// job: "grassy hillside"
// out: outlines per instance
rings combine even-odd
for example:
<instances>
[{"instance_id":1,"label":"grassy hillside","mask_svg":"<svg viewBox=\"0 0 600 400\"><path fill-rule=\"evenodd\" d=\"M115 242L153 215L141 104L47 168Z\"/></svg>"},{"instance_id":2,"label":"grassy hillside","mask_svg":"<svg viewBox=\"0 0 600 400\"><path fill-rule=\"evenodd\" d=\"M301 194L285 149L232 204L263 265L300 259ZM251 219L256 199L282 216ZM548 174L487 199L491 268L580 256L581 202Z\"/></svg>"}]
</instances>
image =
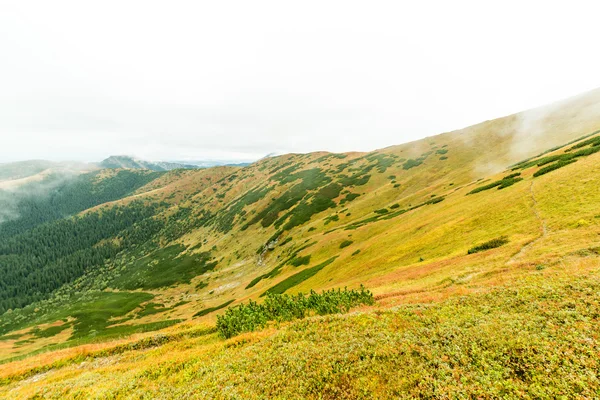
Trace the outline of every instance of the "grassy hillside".
<instances>
[{"instance_id":1,"label":"grassy hillside","mask_svg":"<svg viewBox=\"0 0 600 400\"><path fill-rule=\"evenodd\" d=\"M9 397L113 396L216 397L232 398L259 395L287 397L364 398L417 395L444 397L460 394L508 397L594 396L598 389L593 356L597 350L597 271L600 242L600 153L600 90L553 105L371 153L310 153L268 158L248 166L162 172L102 171L70 197L81 200L58 215L55 206L20 231L4 230L6 239L0 254L15 273L10 285L0 284L0 296L20 301L0 317L1 393ZM211 328L228 307L264 300L267 293L288 294L345 287L358 288L362 283L375 294L376 304L346 316L310 317L310 322L271 322L266 329L224 340ZM562 361L556 359L556 348L568 356ZM275 367L278 373L261 373Z\"/></svg>"}]
</instances>

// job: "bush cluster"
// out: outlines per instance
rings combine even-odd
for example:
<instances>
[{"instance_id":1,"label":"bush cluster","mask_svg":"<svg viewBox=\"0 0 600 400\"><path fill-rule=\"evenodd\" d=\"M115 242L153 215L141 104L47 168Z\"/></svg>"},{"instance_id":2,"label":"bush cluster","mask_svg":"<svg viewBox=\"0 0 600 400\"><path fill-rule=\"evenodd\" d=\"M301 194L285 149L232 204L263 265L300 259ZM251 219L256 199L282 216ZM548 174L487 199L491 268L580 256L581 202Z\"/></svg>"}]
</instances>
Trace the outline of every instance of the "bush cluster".
<instances>
[{"instance_id":1,"label":"bush cluster","mask_svg":"<svg viewBox=\"0 0 600 400\"><path fill-rule=\"evenodd\" d=\"M532 175L536 177L543 175L560 168L573 163L577 161L574 159L570 159L572 160L561 160L555 163L546 166L537 171Z\"/></svg>"},{"instance_id":2,"label":"bush cluster","mask_svg":"<svg viewBox=\"0 0 600 400\"><path fill-rule=\"evenodd\" d=\"M468 250L468 254L472 254L483 251L499 247L504 245L508 243L509 241L507 237L505 236L501 236L503 237L496 238L482 244L474 247Z\"/></svg>"},{"instance_id":3,"label":"bush cluster","mask_svg":"<svg viewBox=\"0 0 600 400\"><path fill-rule=\"evenodd\" d=\"M307 297L301 293L294 296L268 293L262 305L250 300L248 304L243 304L230 308L222 315L217 316L217 331L225 338L230 338L240 333L253 331L264 328L271 321L281 322L304 318L312 314L323 315L348 312L351 308L362 304L369 305L375 304L372 293L361 285L360 289L356 290L341 289L319 292L311 291Z\"/></svg>"},{"instance_id":4,"label":"bush cluster","mask_svg":"<svg viewBox=\"0 0 600 400\"><path fill-rule=\"evenodd\" d=\"M491 183L474 189L466 194L468 195L475 194L487 190L497 187L501 189L514 185L514 184L523 180L524 179L520 177L521 173L514 173L504 177L500 180Z\"/></svg>"}]
</instances>

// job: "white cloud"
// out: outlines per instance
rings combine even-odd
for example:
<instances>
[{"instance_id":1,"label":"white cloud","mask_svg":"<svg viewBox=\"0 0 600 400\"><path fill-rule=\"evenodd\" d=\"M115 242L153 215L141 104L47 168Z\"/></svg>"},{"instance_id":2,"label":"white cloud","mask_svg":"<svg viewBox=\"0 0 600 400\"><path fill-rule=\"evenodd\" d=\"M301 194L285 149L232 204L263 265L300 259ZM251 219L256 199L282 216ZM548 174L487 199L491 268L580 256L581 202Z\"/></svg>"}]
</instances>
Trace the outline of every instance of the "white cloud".
<instances>
[{"instance_id":1,"label":"white cloud","mask_svg":"<svg viewBox=\"0 0 600 400\"><path fill-rule=\"evenodd\" d=\"M599 86L596 24L597 6L593 3L568 2L568 7L547 2L504 2L491 6L482 2L306 1L302 2L254 1L195 2L109 1L100 2L19 0L0 3L0 161L31 158L97 160L111 154L131 154L152 159L255 158L273 151L370 150L461 127L540 105Z\"/></svg>"}]
</instances>

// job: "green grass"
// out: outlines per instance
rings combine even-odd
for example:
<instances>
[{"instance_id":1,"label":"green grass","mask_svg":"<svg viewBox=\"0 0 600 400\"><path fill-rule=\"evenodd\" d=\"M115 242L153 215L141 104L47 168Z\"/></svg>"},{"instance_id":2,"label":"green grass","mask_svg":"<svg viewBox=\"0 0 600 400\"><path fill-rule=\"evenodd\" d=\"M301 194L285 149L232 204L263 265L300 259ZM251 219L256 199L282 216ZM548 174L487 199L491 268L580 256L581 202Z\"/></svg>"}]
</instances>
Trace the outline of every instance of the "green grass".
<instances>
[{"instance_id":1,"label":"green grass","mask_svg":"<svg viewBox=\"0 0 600 400\"><path fill-rule=\"evenodd\" d=\"M127 265L125 271L115 278L112 284L116 287L130 290L139 289L155 289L181 283L190 283L191 279L212 270L216 267L217 262L212 259L210 253L206 252L195 254L181 254L186 248L180 245L173 245L166 248L157 250L146 256L138 259L132 263Z\"/></svg>"},{"instance_id":2,"label":"green grass","mask_svg":"<svg viewBox=\"0 0 600 400\"><path fill-rule=\"evenodd\" d=\"M395 161L395 157L391 155L387 154L372 154L365 156L365 160L366 159L374 164L369 164L369 169L374 168L380 173L385 173L387 169L393 165Z\"/></svg>"},{"instance_id":3,"label":"green grass","mask_svg":"<svg viewBox=\"0 0 600 400\"><path fill-rule=\"evenodd\" d=\"M235 370L218 381L238 388L236 392L251 397L267 391L275 398L495 398L509 399L532 398L596 398L600 388L597 372L597 357L600 347L595 338L600 335L600 326L597 322L600 286L596 276L588 280L575 280L560 284L544 279L515 288L507 287L484 293L458 297L436 304L404 305L395 310L379 310L369 313L361 313L342 318L335 316L299 321L258 343L247 343L223 353L218 371ZM277 385L270 376L262 375L246 384L244 380L271 365L286 365L277 376L278 382L285 381L286 385ZM216 374L205 377L198 373L195 377L207 385ZM195 365L188 365L182 376L198 368L202 361Z\"/></svg>"},{"instance_id":4,"label":"green grass","mask_svg":"<svg viewBox=\"0 0 600 400\"><path fill-rule=\"evenodd\" d=\"M150 302L146 304L145 304L143 309L137 313L137 317L142 317L155 314L164 312L170 310L170 308L165 308L163 304L153 303L154 302Z\"/></svg>"},{"instance_id":5,"label":"green grass","mask_svg":"<svg viewBox=\"0 0 600 400\"><path fill-rule=\"evenodd\" d=\"M264 198L269 191L273 188L269 186L265 186L265 187L254 189L247 192L229 205L226 211L219 214L215 220L215 224L220 231L225 233L231 231L233 228L236 217L241 214L245 207L252 205Z\"/></svg>"},{"instance_id":6,"label":"green grass","mask_svg":"<svg viewBox=\"0 0 600 400\"><path fill-rule=\"evenodd\" d=\"M154 296L148 293L138 292L93 292L82 296L76 296L70 301L62 305L56 305L45 313L39 313L30 320L21 320L22 322L9 326L3 326L4 329L14 330L28 326L65 321L70 317L74 318L74 322L64 323L59 326L50 327L45 329L33 328L32 333L38 337L51 337L72 326L73 332L69 340L73 342L72 345L129 334L137 332L157 329L172 324L166 320L158 324L110 326L118 322L125 322L133 318L125 316L139 307L143 303L152 300Z\"/></svg>"},{"instance_id":7,"label":"green grass","mask_svg":"<svg viewBox=\"0 0 600 400\"><path fill-rule=\"evenodd\" d=\"M60 313L62 317L76 317L72 339L94 336L110 334L108 327L111 324L110 319L124 315L138 307L142 302L150 300L155 296L145 293L109 293L100 293L89 300L81 300L68 309Z\"/></svg>"},{"instance_id":8,"label":"green grass","mask_svg":"<svg viewBox=\"0 0 600 400\"><path fill-rule=\"evenodd\" d=\"M293 250L289 257L275 267L270 271L264 274L258 276L251 281L246 287L246 289L252 288L262 280L265 279L272 278L278 275L283 267L288 264L296 266L305 265L310 262L310 255L302 257L298 257L299 253L309 247L315 244L315 242L312 242Z\"/></svg>"},{"instance_id":9,"label":"green grass","mask_svg":"<svg viewBox=\"0 0 600 400\"><path fill-rule=\"evenodd\" d=\"M304 270L291 276L274 286L269 289L260 296L263 296L269 293L276 294L281 294L285 292L291 288L298 285L308 279L312 277L328 265L332 263L337 257L336 256L329 259L322 263L310 268Z\"/></svg>"},{"instance_id":10,"label":"green grass","mask_svg":"<svg viewBox=\"0 0 600 400\"><path fill-rule=\"evenodd\" d=\"M512 168L513 170L529 168L535 166L542 166L553 163L554 167L549 167L549 169L540 169L546 171L536 176L538 176L574 162L576 158L589 156L600 151L600 137L596 137L586 140L571 147L561 154L526 160L517 164ZM587 146L591 146L588 148L582 148ZM563 145L558 148L564 147Z\"/></svg>"},{"instance_id":11,"label":"green grass","mask_svg":"<svg viewBox=\"0 0 600 400\"><path fill-rule=\"evenodd\" d=\"M289 230L308 221L313 215L337 205L331 200L338 196L342 187L335 183L330 184L331 178L318 167L289 174L283 171L272 177L282 184L291 183L299 180L301 181L283 192L278 198L274 198L270 204L258 212L242 229L246 229L259 222L265 228L275 224L276 229L283 225L283 230ZM281 212L285 214L280 216Z\"/></svg>"},{"instance_id":12,"label":"green grass","mask_svg":"<svg viewBox=\"0 0 600 400\"><path fill-rule=\"evenodd\" d=\"M64 323L64 324L56 326L52 326L45 329L44 329L35 328L30 331L37 337L35 338L43 338L52 337L60 333L71 326L72 325L68 323Z\"/></svg>"},{"instance_id":13,"label":"green grass","mask_svg":"<svg viewBox=\"0 0 600 400\"><path fill-rule=\"evenodd\" d=\"M217 311L226 307L235 301L235 299L233 299L214 307L206 308L194 314L193 317L201 317L209 314L215 311Z\"/></svg>"},{"instance_id":14,"label":"green grass","mask_svg":"<svg viewBox=\"0 0 600 400\"><path fill-rule=\"evenodd\" d=\"M131 385L135 383L135 395L144 398L186 398L192 393L201 393L208 398L223 398L223 388L227 386L230 398L259 398L264 397L292 399L322 398L367 399L410 398L447 399L475 398L512 399L597 398L600 382L597 375L600 327L597 322L600 303L600 282L596 272L585 277L556 276L548 270L538 271L519 284L452 298L439 302L400 305L392 309L378 308L364 312L297 319L293 305L286 301L276 302L276 308L293 321L269 333L238 337L210 346L196 346L200 342L192 337L175 338L175 334L157 336L91 353L72 357L23 371L3 379L0 396L17 398L25 390L52 398L65 398L75 393L84 398L131 396ZM98 366L94 370L81 364L81 370L64 367L119 354L119 366ZM41 377L24 385L22 381L35 375ZM258 321L257 330L270 323ZM51 369L53 373L48 377L39 375Z\"/></svg>"}]
</instances>

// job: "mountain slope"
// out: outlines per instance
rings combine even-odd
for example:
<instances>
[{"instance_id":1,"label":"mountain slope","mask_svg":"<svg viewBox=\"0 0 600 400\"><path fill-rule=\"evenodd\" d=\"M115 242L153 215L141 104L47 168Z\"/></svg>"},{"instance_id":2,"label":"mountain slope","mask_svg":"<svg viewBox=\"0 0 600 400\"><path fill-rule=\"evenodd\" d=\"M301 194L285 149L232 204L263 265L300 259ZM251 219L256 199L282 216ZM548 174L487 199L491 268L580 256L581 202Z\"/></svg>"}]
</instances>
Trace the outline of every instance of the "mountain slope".
<instances>
[{"instance_id":1,"label":"mountain slope","mask_svg":"<svg viewBox=\"0 0 600 400\"><path fill-rule=\"evenodd\" d=\"M477 294L498 286L532 284L536 289L524 301L535 302L544 290L544 279L564 293L580 290L568 287L569 275L582 276L581 291L596 284L593 277L585 277L597 264L600 228L599 162L600 94L598 90L559 103L414 142L369 153L332 154L328 153L292 154L264 159L245 167L223 167L152 174L113 198L70 210L66 219L47 219L16 235L8 234L8 243L21 243L26 236L34 245L23 249L15 244L0 250L0 255L15 261L13 271L31 264L20 260L49 254L39 245L50 232L60 232L59 238L82 245L56 259L63 263L88 248L107 250L92 263L74 264L73 273L61 275L60 285L45 290L25 308L5 313L0 320L0 357L6 360L38 352L155 330L179 323L171 332L184 332L191 320L211 324L221 308L251 299L260 300L265 293L294 293L364 284L375 293L379 308L401 305L404 315L413 303L453 304L456 295L467 296L478 311L485 305ZM197 357L232 357L220 338L187 338L184 346L199 346ZM378 314L350 317L348 324L333 317L323 320L327 327L357 331L357 341L363 325ZM257 340L258 348L281 337L272 332L245 335L243 340ZM145 354L169 365L171 355L163 348ZM242 344L241 364L253 356L254 346ZM13 364L9 371L24 371L37 360ZM348 391L361 385L359 376L348 375ZM108 386L117 387L109 367L103 371ZM331 346L338 336L331 334L325 347L343 352L343 346ZM100 176L110 183L119 173L103 171ZM448 318L446 311L432 311L432 318ZM344 394L343 379L330 382ZM222 360L211 367L220 372L228 363ZM492 300L501 308L503 289ZM287 335L303 326L300 322L281 335ZM88 225L95 226L94 235L85 234ZM3 293L24 293L18 286ZM555 304L558 316L565 305ZM489 320L503 330L502 321ZM273 389L275 394L285 396L283 389ZM334 363L340 354L328 353ZM76 232L88 242L70 236ZM518 306L506 308L520 314ZM386 333L395 323L386 322ZM93 184L87 193L97 193ZM401 325L415 322L401 319ZM84 394L95 390L86 386Z\"/></svg>"},{"instance_id":2,"label":"mountain slope","mask_svg":"<svg viewBox=\"0 0 600 400\"><path fill-rule=\"evenodd\" d=\"M161 162L152 162L141 160L128 156L111 156L98 164L102 168L119 169L117 168L132 169L146 169L156 171L166 171L176 169L194 169L199 168L195 165L181 163Z\"/></svg>"}]
</instances>

